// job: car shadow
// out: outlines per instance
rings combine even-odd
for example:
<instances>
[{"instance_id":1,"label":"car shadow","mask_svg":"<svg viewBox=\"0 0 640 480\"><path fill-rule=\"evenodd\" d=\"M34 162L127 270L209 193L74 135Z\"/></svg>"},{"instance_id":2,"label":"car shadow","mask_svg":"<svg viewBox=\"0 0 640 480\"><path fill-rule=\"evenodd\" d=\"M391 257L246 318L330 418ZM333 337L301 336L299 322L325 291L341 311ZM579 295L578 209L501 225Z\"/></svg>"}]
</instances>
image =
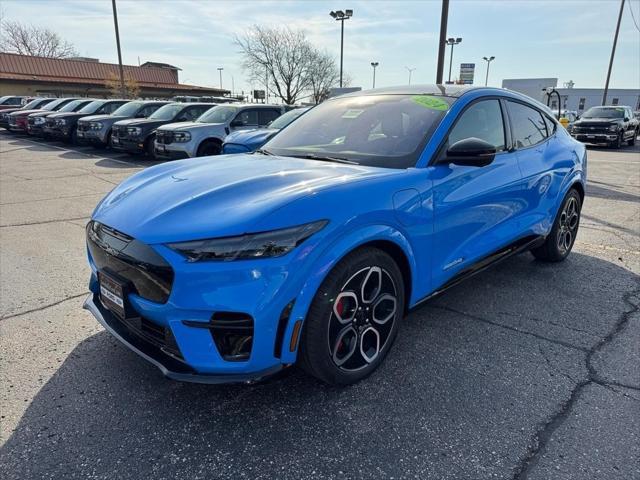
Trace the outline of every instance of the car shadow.
<instances>
[{"instance_id":1,"label":"car shadow","mask_svg":"<svg viewBox=\"0 0 640 480\"><path fill-rule=\"evenodd\" d=\"M33 399L0 453L2 478L271 478L423 476L426 470L461 478L506 477L526 451L539 423L556 411L584 374L584 351L611 331L625 307L621 300L622 292L634 288L639 277L619 265L576 252L562 264L541 264L527 254L508 260L458 286L409 314L385 363L368 379L346 389L325 386L294 367L276 378L258 384L216 386L172 382L103 331L79 343Z\"/></svg>"}]
</instances>

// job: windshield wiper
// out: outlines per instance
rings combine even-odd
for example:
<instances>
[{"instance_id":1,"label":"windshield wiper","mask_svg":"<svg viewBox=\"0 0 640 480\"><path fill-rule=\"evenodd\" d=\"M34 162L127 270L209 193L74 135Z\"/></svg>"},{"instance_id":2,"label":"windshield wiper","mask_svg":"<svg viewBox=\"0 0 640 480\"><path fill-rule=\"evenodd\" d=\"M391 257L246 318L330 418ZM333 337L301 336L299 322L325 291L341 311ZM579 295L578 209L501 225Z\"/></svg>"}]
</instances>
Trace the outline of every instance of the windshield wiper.
<instances>
[{"instance_id":1,"label":"windshield wiper","mask_svg":"<svg viewBox=\"0 0 640 480\"><path fill-rule=\"evenodd\" d=\"M360 163L353 161L340 157L328 156L312 154L305 154L307 155L297 156L295 157L302 158L324 161L334 162L348 164L358 165Z\"/></svg>"},{"instance_id":2,"label":"windshield wiper","mask_svg":"<svg viewBox=\"0 0 640 480\"><path fill-rule=\"evenodd\" d=\"M253 152L256 154L260 154L270 156L274 156L274 153L271 152L265 149L258 149Z\"/></svg>"}]
</instances>

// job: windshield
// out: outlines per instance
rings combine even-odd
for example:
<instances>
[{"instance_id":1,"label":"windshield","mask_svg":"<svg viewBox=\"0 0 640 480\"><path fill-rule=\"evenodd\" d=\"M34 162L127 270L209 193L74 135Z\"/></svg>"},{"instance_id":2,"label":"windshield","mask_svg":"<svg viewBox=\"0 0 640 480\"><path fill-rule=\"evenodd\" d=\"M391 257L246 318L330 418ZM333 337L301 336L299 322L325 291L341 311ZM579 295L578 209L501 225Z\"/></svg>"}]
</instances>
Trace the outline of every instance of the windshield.
<instances>
[{"instance_id":1,"label":"windshield","mask_svg":"<svg viewBox=\"0 0 640 480\"><path fill-rule=\"evenodd\" d=\"M624 118L624 108L614 107L592 107L583 114L581 118Z\"/></svg>"},{"instance_id":2,"label":"windshield","mask_svg":"<svg viewBox=\"0 0 640 480\"><path fill-rule=\"evenodd\" d=\"M236 108L228 106L215 106L202 114L196 121L202 123L226 123L236 114L237 110Z\"/></svg>"},{"instance_id":3,"label":"windshield","mask_svg":"<svg viewBox=\"0 0 640 480\"><path fill-rule=\"evenodd\" d=\"M60 109L59 112L71 112L75 111L78 106L81 105L87 101L85 100L75 100L70 102Z\"/></svg>"},{"instance_id":4,"label":"windshield","mask_svg":"<svg viewBox=\"0 0 640 480\"><path fill-rule=\"evenodd\" d=\"M282 115L273 121L268 127L274 129L281 129L285 127L308 110L309 109L303 108L298 108L300 109L295 109L288 112Z\"/></svg>"},{"instance_id":5,"label":"windshield","mask_svg":"<svg viewBox=\"0 0 640 480\"><path fill-rule=\"evenodd\" d=\"M101 100L97 100L89 103L79 110L79 113L85 113L89 114L93 113L105 103L105 101Z\"/></svg>"},{"instance_id":6,"label":"windshield","mask_svg":"<svg viewBox=\"0 0 640 480\"><path fill-rule=\"evenodd\" d=\"M120 116L133 117L137 112L145 103L133 101L124 104L115 110L112 114L114 116Z\"/></svg>"},{"instance_id":7,"label":"windshield","mask_svg":"<svg viewBox=\"0 0 640 480\"><path fill-rule=\"evenodd\" d=\"M408 168L414 166L425 144L455 99L450 97L427 95L362 95L354 97L340 97L327 101L312 109L277 135L264 146L264 150L277 155L300 157L313 157L344 160L364 165L391 168Z\"/></svg>"},{"instance_id":8,"label":"windshield","mask_svg":"<svg viewBox=\"0 0 640 480\"><path fill-rule=\"evenodd\" d=\"M39 98L41 99L35 99L25 105L22 109L26 110L39 108L51 102L51 99L43 99Z\"/></svg>"},{"instance_id":9,"label":"windshield","mask_svg":"<svg viewBox=\"0 0 640 480\"><path fill-rule=\"evenodd\" d=\"M149 119L158 120L170 120L174 118L185 106L180 104L168 104L156 110L153 114L148 117Z\"/></svg>"},{"instance_id":10,"label":"windshield","mask_svg":"<svg viewBox=\"0 0 640 480\"><path fill-rule=\"evenodd\" d=\"M1 97L0 98L0 104L2 104L7 100L13 97L9 96L3 96Z\"/></svg>"},{"instance_id":11,"label":"windshield","mask_svg":"<svg viewBox=\"0 0 640 480\"><path fill-rule=\"evenodd\" d=\"M48 110L57 110L62 106L60 105L65 105L68 100L63 98L62 99L58 99L51 102L46 105L46 107L42 107Z\"/></svg>"}]
</instances>

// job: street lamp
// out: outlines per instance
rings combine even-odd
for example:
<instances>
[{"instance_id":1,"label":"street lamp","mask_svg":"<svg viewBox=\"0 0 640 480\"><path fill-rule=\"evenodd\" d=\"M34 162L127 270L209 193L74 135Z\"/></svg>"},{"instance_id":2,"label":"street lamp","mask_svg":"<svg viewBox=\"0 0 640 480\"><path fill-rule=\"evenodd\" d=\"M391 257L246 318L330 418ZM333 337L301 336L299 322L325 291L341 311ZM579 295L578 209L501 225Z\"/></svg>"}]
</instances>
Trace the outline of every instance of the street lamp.
<instances>
[{"instance_id":1,"label":"street lamp","mask_svg":"<svg viewBox=\"0 0 640 480\"><path fill-rule=\"evenodd\" d=\"M375 83L376 67L378 67L379 63L379 62L371 62L371 66L373 67L373 81L372 88L375 88Z\"/></svg>"},{"instance_id":2,"label":"street lamp","mask_svg":"<svg viewBox=\"0 0 640 480\"><path fill-rule=\"evenodd\" d=\"M412 73L416 68L410 68L406 66L405 65L405 69L409 72L408 85L411 85L411 81Z\"/></svg>"},{"instance_id":3,"label":"street lamp","mask_svg":"<svg viewBox=\"0 0 640 480\"><path fill-rule=\"evenodd\" d=\"M223 67L218 67L217 70L219 71L220 85L220 89L222 89L222 75Z\"/></svg>"},{"instance_id":4,"label":"street lamp","mask_svg":"<svg viewBox=\"0 0 640 480\"><path fill-rule=\"evenodd\" d=\"M342 10L335 11L331 11L329 15L336 20L341 22L341 36L340 59L340 89L343 85L343 56L344 34L344 21L352 17L353 13L353 9L348 9L343 12Z\"/></svg>"},{"instance_id":5,"label":"street lamp","mask_svg":"<svg viewBox=\"0 0 640 480\"><path fill-rule=\"evenodd\" d=\"M448 38L445 43L451 46L450 63L449 75L447 83L451 84L452 61L453 57L453 47L458 44L462 42L462 38L458 37L456 38Z\"/></svg>"},{"instance_id":6,"label":"street lamp","mask_svg":"<svg viewBox=\"0 0 640 480\"><path fill-rule=\"evenodd\" d=\"M490 63L492 61L495 59L495 56L490 56L492 57L483 57L483 61L484 59L487 63L486 74L485 82L485 86L489 85L488 84L488 79Z\"/></svg>"}]
</instances>

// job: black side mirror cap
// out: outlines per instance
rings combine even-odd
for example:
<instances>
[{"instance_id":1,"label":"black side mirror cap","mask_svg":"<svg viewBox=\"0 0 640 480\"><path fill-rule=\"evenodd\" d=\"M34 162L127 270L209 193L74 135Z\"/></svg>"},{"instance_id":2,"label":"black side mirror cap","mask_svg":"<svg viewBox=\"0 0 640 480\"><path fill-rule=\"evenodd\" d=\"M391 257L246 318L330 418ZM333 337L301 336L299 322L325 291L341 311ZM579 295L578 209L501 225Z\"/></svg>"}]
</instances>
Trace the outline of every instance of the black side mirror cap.
<instances>
[{"instance_id":1,"label":"black side mirror cap","mask_svg":"<svg viewBox=\"0 0 640 480\"><path fill-rule=\"evenodd\" d=\"M497 151L494 145L475 137L470 137L456 142L447 149L445 161L456 165L475 166L479 167L489 165L494 159Z\"/></svg>"}]
</instances>

